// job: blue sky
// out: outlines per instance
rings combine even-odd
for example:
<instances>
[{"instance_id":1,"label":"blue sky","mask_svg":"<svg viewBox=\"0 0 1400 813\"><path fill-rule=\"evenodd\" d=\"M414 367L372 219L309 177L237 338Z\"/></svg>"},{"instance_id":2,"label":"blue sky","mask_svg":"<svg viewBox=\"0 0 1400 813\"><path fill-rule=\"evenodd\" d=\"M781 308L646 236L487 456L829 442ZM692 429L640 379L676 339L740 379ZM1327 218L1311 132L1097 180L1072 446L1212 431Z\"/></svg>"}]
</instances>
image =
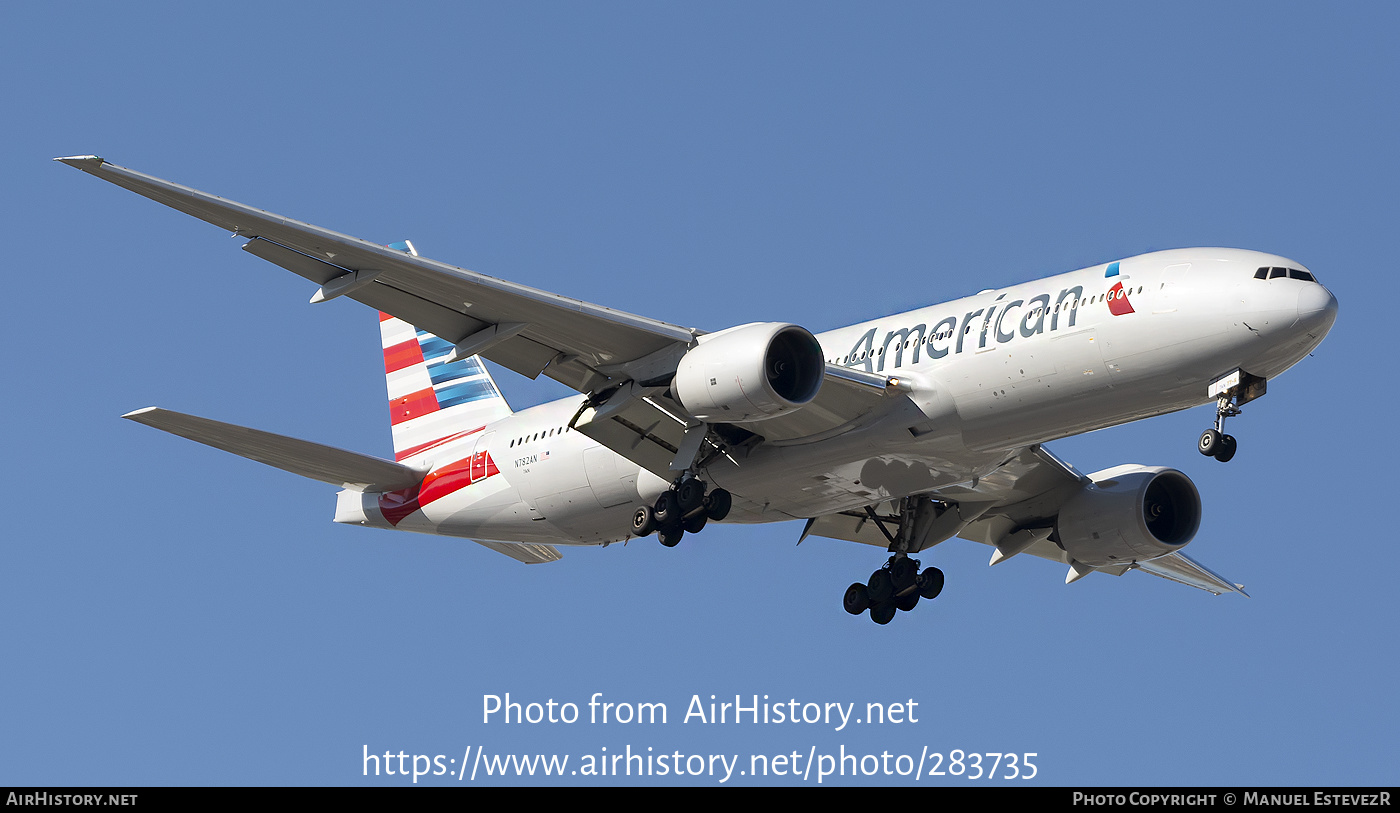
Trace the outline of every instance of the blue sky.
<instances>
[{"instance_id":1,"label":"blue sky","mask_svg":"<svg viewBox=\"0 0 1400 813\"><path fill-rule=\"evenodd\" d=\"M20 784L410 784L404 777L362 777L362 749L422 754L639 752L694 754L1036 752L1037 783L1072 785L1395 784L1396 654L1389 503L1397 489L1391 324L1400 58L1391 41L1400 17L1393 4L967 4L417 4L406 7L245 3L236 8L9 3L0 12L6 119L0 190L8 223L4 487L10 509L0 543L1 781ZM714 527L668 551L652 541L567 552L562 563L530 568L467 542L333 526L334 490L117 419L152 404L386 456L390 445L374 314L350 301L308 307L309 283L246 255L220 231L48 160L81 152L381 243L410 237L424 254L489 274L686 325L715 329L757 320L791 320L816 331L1153 249L1218 244L1276 252L1307 265L1341 300L1340 320L1323 345L1230 424L1241 452L1227 467L1197 455L1193 441L1212 418L1208 407L1053 443L1051 448L1086 472L1128 462L1179 467L1195 480L1205 501L1205 522L1189 553L1249 589L1254 598L1216 597L1137 574L1064 585L1061 567L1018 559L989 570L985 547L954 540L921 557L948 573L944 596L883 628L840 611L841 592L881 563L879 551L822 538L794 547L801 526ZM918 701L919 723L830 727L681 723L691 696L850 703ZM529 701L667 703L666 726L483 724L483 694ZM497 381L517 408L568 394L497 369Z\"/></svg>"}]
</instances>

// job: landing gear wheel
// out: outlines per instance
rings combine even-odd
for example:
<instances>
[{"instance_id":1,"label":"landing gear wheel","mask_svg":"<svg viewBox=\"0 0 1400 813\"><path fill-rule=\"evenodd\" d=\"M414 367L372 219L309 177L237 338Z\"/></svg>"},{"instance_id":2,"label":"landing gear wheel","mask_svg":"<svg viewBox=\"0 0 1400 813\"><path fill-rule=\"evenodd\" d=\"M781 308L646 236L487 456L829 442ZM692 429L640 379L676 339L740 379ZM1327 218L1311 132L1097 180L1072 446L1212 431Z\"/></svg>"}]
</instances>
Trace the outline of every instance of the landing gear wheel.
<instances>
[{"instance_id":1,"label":"landing gear wheel","mask_svg":"<svg viewBox=\"0 0 1400 813\"><path fill-rule=\"evenodd\" d=\"M675 547L680 541L684 534L684 530L678 527L670 526L662 527L658 532L658 540L663 546L670 547Z\"/></svg>"},{"instance_id":2,"label":"landing gear wheel","mask_svg":"<svg viewBox=\"0 0 1400 813\"><path fill-rule=\"evenodd\" d=\"M896 607L893 601L883 601L870 607L870 614L871 618L876 624L883 625L888 624L893 618L896 613Z\"/></svg>"},{"instance_id":3,"label":"landing gear wheel","mask_svg":"<svg viewBox=\"0 0 1400 813\"><path fill-rule=\"evenodd\" d=\"M667 525L680 517L680 513L676 495L673 491L666 491L658 498L653 508L655 520L658 525Z\"/></svg>"},{"instance_id":4,"label":"landing gear wheel","mask_svg":"<svg viewBox=\"0 0 1400 813\"><path fill-rule=\"evenodd\" d=\"M685 516L702 505L705 494L705 483L693 478L681 481L675 490L676 499L681 513Z\"/></svg>"},{"instance_id":5,"label":"landing gear wheel","mask_svg":"<svg viewBox=\"0 0 1400 813\"><path fill-rule=\"evenodd\" d=\"M895 593L903 593L905 589L915 584L918 572L918 565L915 561L905 557L894 559L889 568L889 574Z\"/></svg>"},{"instance_id":6,"label":"landing gear wheel","mask_svg":"<svg viewBox=\"0 0 1400 813\"><path fill-rule=\"evenodd\" d=\"M702 512L694 516L688 517L682 521L682 526L685 532L692 533L698 533L704 528L708 520L707 515Z\"/></svg>"},{"instance_id":7,"label":"landing gear wheel","mask_svg":"<svg viewBox=\"0 0 1400 813\"><path fill-rule=\"evenodd\" d=\"M910 611L917 605L920 599L919 593L914 592L906 595L900 596L894 600L895 605L899 611Z\"/></svg>"},{"instance_id":8,"label":"landing gear wheel","mask_svg":"<svg viewBox=\"0 0 1400 813\"><path fill-rule=\"evenodd\" d=\"M1231 435L1226 434L1221 436L1221 442L1218 449L1213 455L1217 460L1223 463L1228 462L1234 457L1237 450L1237 446L1236 439Z\"/></svg>"},{"instance_id":9,"label":"landing gear wheel","mask_svg":"<svg viewBox=\"0 0 1400 813\"><path fill-rule=\"evenodd\" d=\"M1202 433L1198 442L1198 449L1200 453L1206 456L1216 456L1221 450L1223 441L1223 437L1222 433L1214 429L1209 429Z\"/></svg>"},{"instance_id":10,"label":"landing gear wheel","mask_svg":"<svg viewBox=\"0 0 1400 813\"><path fill-rule=\"evenodd\" d=\"M727 517L732 505L732 498L729 492L722 488L716 488L703 498L706 514L710 520L721 521Z\"/></svg>"},{"instance_id":11,"label":"landing gear wheel","mask_svg":"<svg viewBox=\"0 0 1400 813\"><path fill-rule=\"evenodd\" d=\"M657 526L655 519L653 510L649 507L642 506L635 511L632 519L631 528L633 535L639 537L646 537L655 531Z\"/></svg>"},{"instance_id":12,"label":"landing gear wheel","mask_svg":"<svg viewBox=\"0 0 1400 813\"><path fill-rule=\"evenodd\" d=\"M872 603L883 602L892 597L894 592L894 587L888 571L882 568L873 573L867 583L869 599Z\"/></svg>"},{"instance_id":13,"label":"landing gear wheel","mask_svg":"<svg viewBox=\"0 0 1400 813\"><path fill-rule=\"evenodd\" d=\"M935 566L926 569L920 574L918 595L925 599L935 599L941 592L945 583L945 577L943 571Z\"/></svg>"},{"instance_id":14,"label":"landing gear wheel","mask_svg":"<svg viewBox=\"0 0 1400 813\"><path fill-rule=\"evenodd\" d=\"M847 588L843 600L843 608L852 615L858 615L866 611L871 606L866 585L858 583L854 583Z\"/></svg>"}]
</instances>

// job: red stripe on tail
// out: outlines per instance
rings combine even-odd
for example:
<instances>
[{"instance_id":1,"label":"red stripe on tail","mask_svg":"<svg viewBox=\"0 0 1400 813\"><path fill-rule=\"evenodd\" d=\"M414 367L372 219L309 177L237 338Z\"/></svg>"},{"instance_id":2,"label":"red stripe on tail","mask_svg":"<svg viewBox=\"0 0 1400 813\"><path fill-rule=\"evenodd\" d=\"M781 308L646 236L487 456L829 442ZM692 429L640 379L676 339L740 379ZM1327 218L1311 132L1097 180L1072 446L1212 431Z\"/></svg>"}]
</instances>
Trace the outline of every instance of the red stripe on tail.
<instances>
[{"instance_id":1,"label":"red stripe on tail","mask_svg":"<svg viewBox=\"0 0 1400 813\"><path fill-rule=\"evenodd\" d=\"M393 399L390 404L391 410L391 424L395 425L423 415L438 411L439 407L434 391L431 387L400 398Z\"/></svg>"},{"instance_id":2,"label":"red stripe on tail","mask_svg":"<svg viewBox=\"0 0 1400 813\"><path fill-rule=\"evenodd\" d=\"M424 362L421 347L416 337L409 340L386 348L383 350L386 375Z\"/></svg>"}]
</instances>

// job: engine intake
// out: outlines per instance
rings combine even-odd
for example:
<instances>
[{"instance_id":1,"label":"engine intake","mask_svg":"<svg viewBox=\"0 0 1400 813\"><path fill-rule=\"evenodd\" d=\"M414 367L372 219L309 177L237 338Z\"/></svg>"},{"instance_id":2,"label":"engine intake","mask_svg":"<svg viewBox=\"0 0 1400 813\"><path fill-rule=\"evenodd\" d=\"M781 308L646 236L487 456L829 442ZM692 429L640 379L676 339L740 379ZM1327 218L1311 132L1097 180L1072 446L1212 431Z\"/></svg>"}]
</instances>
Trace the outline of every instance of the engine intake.
<instances>
[{"instance_id":1,"label":"engine intake","mask_svg":"<svg viewBox=\"0 0 1400 813\"><path fill-rule=\"evenodd\" d=\"M1125 465L1089 475L1092 481L1062 507L1056 521L1056 539L1069 556L1086 565L1101 567L1154 559L1181 549L1193 539L1201 522L1201 501L1194 483L1182 472L1171 468Z\"/></svg>"},{"instance_id":2,"label":"engine intake","mask_svg":"<svg viewBox=\"0 0 1400 813\"><path fill-rule=\"evenodd\" d=\"M778 323L753 323L698 337L698 344L684 355L678 365L673 385L675 395L689 413L706 422L744 423L760 421L797 410L817 396L825 373L825 358L819 343L811 333L797 325Z\"/></svg>"}]
</instances>

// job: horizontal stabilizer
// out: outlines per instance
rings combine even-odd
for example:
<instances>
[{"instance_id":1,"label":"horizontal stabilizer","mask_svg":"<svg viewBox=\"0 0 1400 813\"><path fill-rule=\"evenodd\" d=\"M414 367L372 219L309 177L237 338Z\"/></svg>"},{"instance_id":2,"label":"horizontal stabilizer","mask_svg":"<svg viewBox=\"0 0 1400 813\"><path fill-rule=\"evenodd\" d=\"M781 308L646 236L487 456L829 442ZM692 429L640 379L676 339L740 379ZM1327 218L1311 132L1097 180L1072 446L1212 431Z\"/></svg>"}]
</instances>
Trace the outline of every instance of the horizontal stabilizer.
<instances>
[{"instance_id":1,"label":"horizontal stabilizer","mask_svg":"<svg viewBox=\"0 0 1400 813\"><path fill-rule=\"evenodd\" d=\"M1249 597L1242 585L1230 582L1199 563L1194 561L1181 552L1177 551L1162 557L1137 564L1135 569L1172 581L1205 590L1216 595L1228 592L1233 592Z\"/></svg>"},{"instance_id":2,"label":"horizontal stabilizer","mask_svg":"<svg viewBox=\"0 0 1400 813\"><path fill-rule=\"evenodd\" d=\"M554 546L534 543L507 543L477 540L472 540L485 547L527 564L546 563L560 560L562 556Z\"/></svg>"},{"instance_id":3,"label":"horizontal stabilizer","mask_svg":"<svg viewBox=\"0 0 1400 813\"><path fill-rule=\"evenodd\" d=\"M393 491L419 484L424 473L397 463L316 443L154 407L149 407L126 414L124 418L305 477L360 491Z\"/></svg>"}]
</instances>

